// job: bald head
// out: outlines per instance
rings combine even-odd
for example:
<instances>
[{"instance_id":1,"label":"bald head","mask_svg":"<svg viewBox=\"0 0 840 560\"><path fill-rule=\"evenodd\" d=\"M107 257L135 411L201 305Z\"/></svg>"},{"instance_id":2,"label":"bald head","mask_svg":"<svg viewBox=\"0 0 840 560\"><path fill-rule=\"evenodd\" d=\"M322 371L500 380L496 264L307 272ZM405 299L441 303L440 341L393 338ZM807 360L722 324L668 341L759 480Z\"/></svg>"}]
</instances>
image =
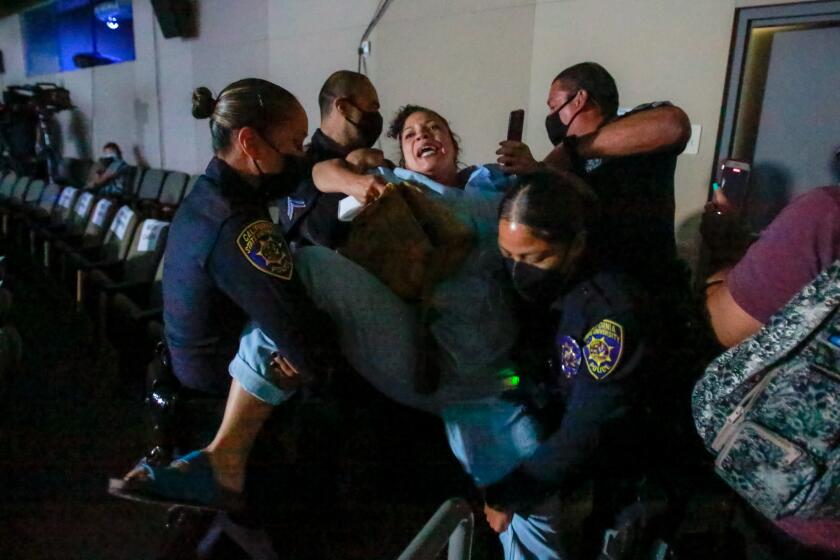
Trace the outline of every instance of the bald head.
<instances>
[{"instance_id":1,"label":"bald head","mask_svg":"<svg viewBox=\"0 0 840 560\"><path fill-rule=\"evenodd\" d=\"M329 115L333 109L334 100L341 98L348 98L352 99L376 97L376 91L369 79L364 75L359 73L347 70L340 70L332 74L324 83L319 94L319 103L322 120Z\"/></svg>"}]
</instances>

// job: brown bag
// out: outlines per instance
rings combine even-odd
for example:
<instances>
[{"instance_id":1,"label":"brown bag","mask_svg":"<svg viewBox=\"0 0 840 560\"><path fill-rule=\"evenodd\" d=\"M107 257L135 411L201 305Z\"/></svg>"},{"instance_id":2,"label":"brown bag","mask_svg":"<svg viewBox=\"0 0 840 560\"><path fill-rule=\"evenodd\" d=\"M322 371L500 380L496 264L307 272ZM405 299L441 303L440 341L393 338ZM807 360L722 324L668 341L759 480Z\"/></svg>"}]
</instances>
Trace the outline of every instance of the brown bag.
<instances>
[{"instance_id":1,"label":"brown bag","mask_svg":"<svg viewBox=\"0 0 840 560\"><path fill-rule=\"evenodd\" d=\"M423 299L438 281L453 273L467 255L474 241L471 228L458 219L449 208L425 194L422 189L405 181L398 185L389 183L381 196L366 207L354 220L347 238L339 252L368 270L400 297L407 300Z\"/></svg>"}]
</instances>

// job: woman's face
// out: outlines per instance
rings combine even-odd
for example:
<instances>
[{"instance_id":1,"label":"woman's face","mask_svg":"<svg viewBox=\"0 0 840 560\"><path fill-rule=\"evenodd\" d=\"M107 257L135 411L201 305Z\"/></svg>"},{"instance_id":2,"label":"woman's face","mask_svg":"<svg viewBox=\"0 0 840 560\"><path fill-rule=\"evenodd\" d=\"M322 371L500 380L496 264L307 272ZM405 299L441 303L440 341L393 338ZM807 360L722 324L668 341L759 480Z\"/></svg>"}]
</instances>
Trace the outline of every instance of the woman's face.
<instances>
[{"instance_id":1,"label":"woman's face","mask_svg":"<svg viewBox=\"0 0 840 560\"><path fill-rule=\"evenodd\" d=\"M503 257L508 258L516 262L521 262L541 269L548 270L557 268L564 264L569 252L569 248L566 244L550 243L533 235L531 228L503 218L499 221L498 240L499 249Z\"/></svg>"},{"instance_id":2,"label":"woman's face","mask_svg":"<svg viewBox=\"0 0 840 560\"><path fill-rule=\"evenodd\" d=\"M423 112L414 112L406 119L400 135L401 148L406 168L412 171L419 172L432 178L441 177L448 177L457 171L457 153L451 132L445 122L435 115Z\"/></svg>"},{"instance_id":3,"label":"woman's face","mask_svg":"<svg viewBox=\"0 0 840 560\"><path fill-rule=\"evenodd\" d=\"M270 162L263 171L269 173L282 171L285 160L284 155L303 156L303 143L308 133L308 122L307 117L302 107L298 107L289 120L282 125L269 127L263 134L263 139L267 144L269 149L264 150L266 161Z\"/></svg>"}]
</instances>

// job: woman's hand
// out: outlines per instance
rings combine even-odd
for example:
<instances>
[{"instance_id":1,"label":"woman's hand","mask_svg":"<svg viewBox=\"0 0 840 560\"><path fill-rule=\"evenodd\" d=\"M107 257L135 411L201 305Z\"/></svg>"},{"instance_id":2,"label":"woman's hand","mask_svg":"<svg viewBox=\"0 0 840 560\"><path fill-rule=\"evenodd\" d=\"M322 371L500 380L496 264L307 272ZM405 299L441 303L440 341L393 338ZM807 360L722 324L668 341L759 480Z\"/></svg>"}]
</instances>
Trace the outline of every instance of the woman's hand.
<instances>
[{"instance_id":1,"label":"woman's hand","mask_svg":"<svg viewBox=\"0 0 840 560\"><path fill-rule=\"evenodd\" d=\"M503 511L497 510L486 504L484 505L484 514L489 525L496 533L502 533L507 530L512 520L512 512L508 511Z\"/></svg>"},{"instance_id":2,"label":"woman's hand","mask_svg":"<svg viewBox=\"0 0 840 560\"><path fill-rule=\"evenodd\" d=\"M374 168L386 165L387 161L384 156L384 154L381 150L368 148L361 148L351 152L346 156L345 161L353 167L358 172L362 173Z\"/></svg>"},{"instance_id":3,"label":"woman's hand","mask_svg":"<svg viewBox=\"0 0 840 560\"><path fill-rule=\"evenodd\" d=\"M377 199L383 192L387 183L380 175L361 175L355 180L346 193L347 194L354 197L356 200L365 205L370 203Z\"/></svg>"},{"instance_id":4,"label":"woman's hand","mask_svg":"<svg viewBox=\"0 0 840 560\"><path fill-rule=\"evenodd\" d=\"M271 370L277 374L276 379L282 389L294 389L300 386L301 382L298 370L285 357L281 356L277 352L273 352L272 357Z\"/></svg>"},{"instance_id":5,"label":"woman's hand","mask_svg":"<svg viewBox=\"0 0 840 560\"><path fill-rule=\"evenodd\" d=\"M502 141L496 153L498 156L497 161L504 169L505 173L516 174L523 174L532 173L538 170L542 166L533 157L529 147L525 143L514 141Z\"/></svg>"}]
</instances>

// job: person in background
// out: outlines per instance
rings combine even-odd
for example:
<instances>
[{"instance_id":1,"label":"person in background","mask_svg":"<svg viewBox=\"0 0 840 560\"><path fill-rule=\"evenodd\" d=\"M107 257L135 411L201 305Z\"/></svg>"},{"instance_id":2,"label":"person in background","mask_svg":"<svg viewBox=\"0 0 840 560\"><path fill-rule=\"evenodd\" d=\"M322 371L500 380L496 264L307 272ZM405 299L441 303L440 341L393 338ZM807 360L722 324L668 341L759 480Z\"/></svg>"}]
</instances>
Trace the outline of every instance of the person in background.
<instances>
[{"instance_id":1,"label":"person in background","mask_svg":"<svg viewBox=\"0 0 840 560\"><path fill-rule=\"evenodd\" d=\"M113 142L108 142L103 147L103 155L91 171L86 187L100 195L106 195L120 197L128 195L128 180L130 173L130 168L123 158L119 145Z\"/></svg>"},{"instance_id":2,"label":"person in background","mask_svg":"<svg viewBox=\"0 0 840 560\"><path fill-rule=\"evenodd\" d=\"M672 276L685 275L677 261L674 227L674 174L677 157L684 148L690 136L690 121L682 110L666 102L642 105L618 117L619 95L615 81L608 71L595 62L583 62L565 69L551 82L547 102L549 110L545 123L549 138L554 147L542 161L535 161L527 144L511 141L501 142L498 161L511 173L527 173L544 166L573 172L585 180L599 196L600 218L592 227L591 243L598 243L595 251L604 261L651 285L666 288L672 283Z\"/></svg>"},{"instance_id":3,"label":"person in background","mask_svg":"<svg viewBox=\"0 0 840 560\"><path fill-rule=\"evenodd\" d=\"M349 166L356 156L348 157L354 151L360 156L367 154L381 155L380 151L371 149L382 132L383 119L379 111L380 105L376 90L368 78L362 74L345 70L334 72L325 82L319 94L319 104L321 116L320 128L315 131L306 150L307 170L293 192L279 201L280 220L285 236L291 244L337 246L347 234L348 225L336 219L339 200L347 195L365 198L368 192L372 194L380 192L384 184L378 176L356 176L353 181L343 184L341 192L327 193L319 191L312 180L311 169L317 163L328 160L348 161Z\"/></svg>"},{"instance_id":4,"label":"person in background","mask_svg":"<svg viewBox=\"0 0 840 560\"><path fill-rule=\"evenodd\" d=\"M705 283L705 302L710 324L719 343L726 348L736 346L756 333L805 286L840 258L840 186L826 186L813 189L797 197L788 204L751 245L749 235L739 219L737 208L733 208L722 191L716 190L703 218L701 230L715 267ZM840 553L840 520L804 520L792 517L777 522L774 526L800 542L833 553ZM804 557L804 552L796 550L796 557Z\"/></svg>"}]
</instances>

